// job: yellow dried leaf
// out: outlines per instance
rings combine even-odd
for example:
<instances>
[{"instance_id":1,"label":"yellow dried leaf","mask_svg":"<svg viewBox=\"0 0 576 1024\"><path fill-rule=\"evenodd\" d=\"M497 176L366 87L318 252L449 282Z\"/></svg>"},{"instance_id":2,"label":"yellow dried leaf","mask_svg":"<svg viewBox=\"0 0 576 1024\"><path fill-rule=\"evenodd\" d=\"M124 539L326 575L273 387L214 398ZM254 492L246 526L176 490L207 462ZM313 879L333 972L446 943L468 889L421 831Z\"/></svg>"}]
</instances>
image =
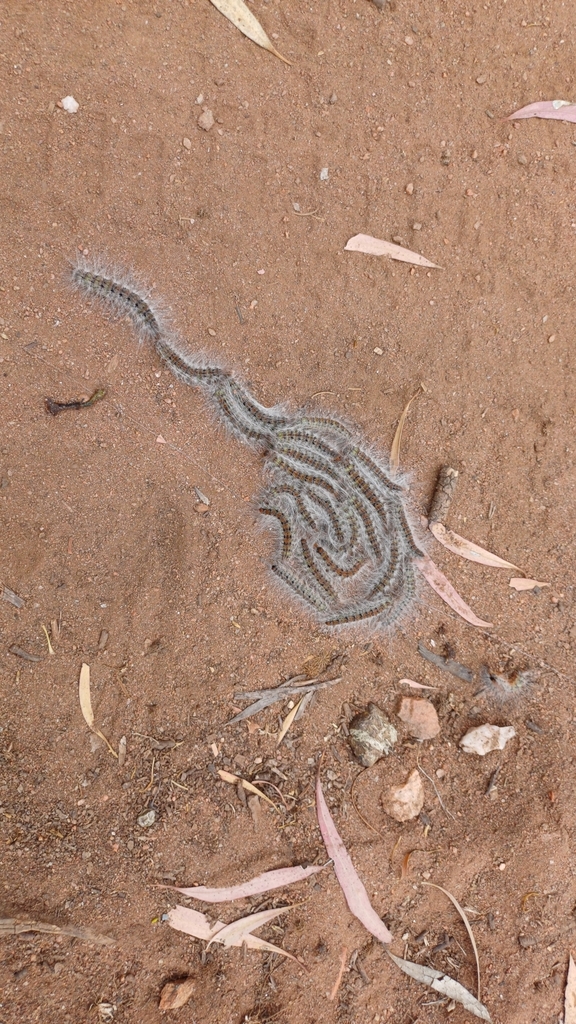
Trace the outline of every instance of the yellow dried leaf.
<instances>
[{"instance_id":1,"label":"yellow dried leaf","mask_svg":"<svg viewBox=\"0 0 576 1024\"><path fill-rule=\"evenodd\" d=\"M394 474L398 471L400 460L400 448L404 426L411 405L421 392L421 388L416 392L412 397L407 404L400 417L391 448L390 461L390 468Z\"/></svg>"},{"instance_id":2,"label":"yellow dried leaf","mask_svg":"<svg viewBox=\"0 0 576 1024\"><path fill-rule=\"evenodd\" d=\"M278 809L274 802L269 798L259 789L250 782L238 776L223 769L218 769L218 774L222 780L234 784L240 783L245 790L261 798L277 810Z\"/></svg>"},{"instance_id":3,"label":"yellow dried leaf","mask_svg":"<svg viewBox=\"0 0 576 1024\"><path fill-rule=\"evenodd\" d=\"M248 38L277 57L291 67L291 62L281 55L274 46L258 21L242 0L211 0L214 6Z\"/></svg>"},{"instance_id":4,"label":"yellow dried leaf","mask_svg":"<svg viewBox=\"0 0 576 1024\"><path fill-rule=\"evenodd\" d=\"M91 704L90 679L90 669L88 665L83 663L81 669L79 683L79 697L82 714L90 730L94 730L94 717Z\"/></svg>"},{"instance_id":5,"label":"yellow dried leaf","mask_svg":"<svg viewBox=\"0 0 576 1024\"><path fill-rule=\"evenodd\" d=\"M277 746L279 746L292 725L304 698L301 698L295 706L288 713L283 722L277 738Z\"/></svg>"},{"instance_id":6,"label":"yellow dried leaf","mask_svg":"<svg viewBox=\"0 0 576 1024\"><path fill-rule=\"evenodd\" d=\"M99 737L106 745L113 756L117 759L118 755L107 739L99 729L94 725L94 716L91 704L90 677L90 668L87 664L83 663L81 669L79 683L79 697L81 710L86 723L91 731Z\"/></svg>"}]
</instances>

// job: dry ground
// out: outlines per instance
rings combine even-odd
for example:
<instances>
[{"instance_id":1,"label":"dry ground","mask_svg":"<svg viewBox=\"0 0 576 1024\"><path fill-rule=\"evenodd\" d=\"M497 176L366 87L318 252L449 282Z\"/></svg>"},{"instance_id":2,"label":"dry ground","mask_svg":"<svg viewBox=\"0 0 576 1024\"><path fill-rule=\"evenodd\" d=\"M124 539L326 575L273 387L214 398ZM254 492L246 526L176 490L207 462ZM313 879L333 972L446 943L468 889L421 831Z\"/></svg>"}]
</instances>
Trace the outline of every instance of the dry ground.
<instances>
[{"instance_id":1,"label":"dry ground","mask_svg":"<svg viewBox=\"0 0 576 1024\"><path fill-rule=\"evenodd\" d=\"M576 513L573 254L576 219L574 126L544 121L507 122L504 115L537 98L576 98L573 6L563 3L396 0L381 11L367 0L256 1L253 8L293 66L289 68L242 37L207 0L9 2L0 10L2 197L0 271L0 576L26 603L22 610L0 603L2 914L95 928L116 937L114 949L45 934L1 939L1 1024L98 1021L98 1003L109 1003L118 1023L158 1022L158 993L166 979L191 972L197 990L179 1019L200 1024L425 1023L471 1019L460 1006L449 1015L429 991L401 976L348 910L330 870L286 896L301 904L265 934L305 959L311 971L254 953L201 948L160 920L175 901L157 882L231 884L267 868L324 857L311 796L319 752L332 811L371 897L395 936L392 949L449 971L473 990L476 972L466 933L444 895L420 884L427 878L448 888L471 912L483 974L483 997L496 1024L556 1024L561 1014L568 953L575 944L574 599L573 528ZM135 269L165 303L180 335L243 373L264 403L311 404L352 418L381 450L388 451L400 410L422 381L425 391L411 409L402 455L416 513L426 511L439 465L448 462L462 471L450 524L551 585L537 593L511 594L506 574L460 561L436 545L433 555L472 606L495 623L489 634L471 628L425 589L411 617L391 636L325 635L271 587L266 568L270 537L255 528L250 501L260 485L259 459L220 431L197 394L176 382L127 327L86 304L67 284L67 263L83 251ZM395 754L360 779L353 795L378 834L364 825L349 799L356 772L342 725L371 699L393 715L405 676L433 685L442 728L439 739L418 749L403 736ZM274 685L298 670L306 656L343 650L342 683L325 692L276 751L274 712L259 716L260 731L229 727L235 690ZM401 826L386 819L379 802L382 786L406 776L418 759L435 782L449 816L426 781L425 819ZM257 825L232 788L214 777L218 766L276 782L292 809L282 816L264 809ZM357 231L402 240L444 268L431 272L342 251ZM126 734L129 754L122 770L102 745L94 746L80 714L76 685L82 661L91 664L96 722L115 745ZM473 759L457 749L466 728L484 721L515 725L517 736L503 752ZM485 662L491 670L532 669L535 683L506 704L479 691L478 671ZM417 639L451 649L477 673L472 686L431 668L417 653ZM90 409L49 417L43 399L85 396L102 383L107 397ZM329 1001L344 946L351 961L336 1000ZM199 94L217 121L208 133L197 127ZM41 627L62 619L51 657ZM157 824L143 831L136 818L153 805ZM81 106L75 115L54 105L71 93ZM207 514L197 511L196 485L212 500ZM28 663L8 652L14 644L42 659ZM486 796L487 783L500 764L499 784ZM403 857L413 849L407 876L400 878ZM431 955L446 932L453 942Z\"/></svg>"}]
</instances>

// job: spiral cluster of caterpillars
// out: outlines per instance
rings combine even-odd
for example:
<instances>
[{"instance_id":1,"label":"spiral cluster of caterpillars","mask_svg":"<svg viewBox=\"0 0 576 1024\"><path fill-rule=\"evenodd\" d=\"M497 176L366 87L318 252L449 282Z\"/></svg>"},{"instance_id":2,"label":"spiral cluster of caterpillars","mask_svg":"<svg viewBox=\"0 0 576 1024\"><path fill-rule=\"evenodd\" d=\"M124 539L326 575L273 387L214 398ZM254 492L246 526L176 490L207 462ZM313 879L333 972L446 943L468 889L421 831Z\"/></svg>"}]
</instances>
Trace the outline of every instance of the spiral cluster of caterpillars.
<instances>
[{"instance_id":1,"label":"spiral cluster of caterpillars","mask_svg":"<svg viewBox=\"0 0 576 1024\"><path fill-rule=\"evenodd\" d=\"M87 293L104 300L131 318L141 337L148 337L172 372L183 382L201 389L233 435L256 450L262 458L267 484L258 500L258 510L275 533L276 547L271 568L277 579L327 627L365 622L384 627L396 622L408 608L415 594L414 559L421 556L407 519L404 492L383 462L375 457L354 431L337 419L261 406L239 380L226 370L189 354L165 329L150 303L134 285L83 266L73 270L73 282Z\"/></svg>"}]
</instances>

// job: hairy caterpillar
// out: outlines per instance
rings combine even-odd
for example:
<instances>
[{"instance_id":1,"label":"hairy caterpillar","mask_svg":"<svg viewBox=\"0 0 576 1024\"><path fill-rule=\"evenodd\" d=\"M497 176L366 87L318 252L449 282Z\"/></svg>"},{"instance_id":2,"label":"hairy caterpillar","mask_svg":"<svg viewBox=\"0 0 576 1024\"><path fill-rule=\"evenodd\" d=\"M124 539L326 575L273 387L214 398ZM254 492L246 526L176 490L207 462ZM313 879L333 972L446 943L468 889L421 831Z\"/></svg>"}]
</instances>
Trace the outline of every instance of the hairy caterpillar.
<instances>
[{"instance_id":1,"label":"hairy caterpillar","mask_svg":"<svg viewBox=\"0 0 576 1024\"><path fill-rule=\"evenodd\" d=\"M414 558L422 555L409 526L402 487L351 427L332 417L289 412L284 407L266 408L259 403L236 376L199 354L192 354L170 332L159 309L131 277L106 273L102 268L82 263L72 269L72 283L89 297L104 301L114 314L128 316L141 340L151 341L160 357L181 382L201 389L232 434L261 453L264 470L270 481L257 502L259 513L276 521L276 548L271 569L289 592L301 600L322 625L333 627L366 622L382 628L393 624L407 610L415 594Z\"/></svg>"}]
</instances>

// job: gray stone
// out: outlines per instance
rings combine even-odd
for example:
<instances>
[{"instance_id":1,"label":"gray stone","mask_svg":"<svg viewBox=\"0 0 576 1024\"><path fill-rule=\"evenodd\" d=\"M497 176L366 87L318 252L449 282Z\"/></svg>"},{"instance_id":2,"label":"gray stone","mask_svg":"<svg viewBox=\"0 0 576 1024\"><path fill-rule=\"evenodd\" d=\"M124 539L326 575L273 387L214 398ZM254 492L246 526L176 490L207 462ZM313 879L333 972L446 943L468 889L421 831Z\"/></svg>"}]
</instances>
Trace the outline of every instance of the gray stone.
<instances>
[{"instance_id":1,"label":"gray stone","mask_svg":"<svg viewBox=\"0 0 576 1024\"><path fill-rule=\"evenodd\" d=\"M389 754L392 750L397 740L397 731L385 714L374 703L370 703L366 711L358 714L353 718L349 726L349 742L355 757L364 767L370 767L382 757Z\"/></svg>"}]
</instances>

